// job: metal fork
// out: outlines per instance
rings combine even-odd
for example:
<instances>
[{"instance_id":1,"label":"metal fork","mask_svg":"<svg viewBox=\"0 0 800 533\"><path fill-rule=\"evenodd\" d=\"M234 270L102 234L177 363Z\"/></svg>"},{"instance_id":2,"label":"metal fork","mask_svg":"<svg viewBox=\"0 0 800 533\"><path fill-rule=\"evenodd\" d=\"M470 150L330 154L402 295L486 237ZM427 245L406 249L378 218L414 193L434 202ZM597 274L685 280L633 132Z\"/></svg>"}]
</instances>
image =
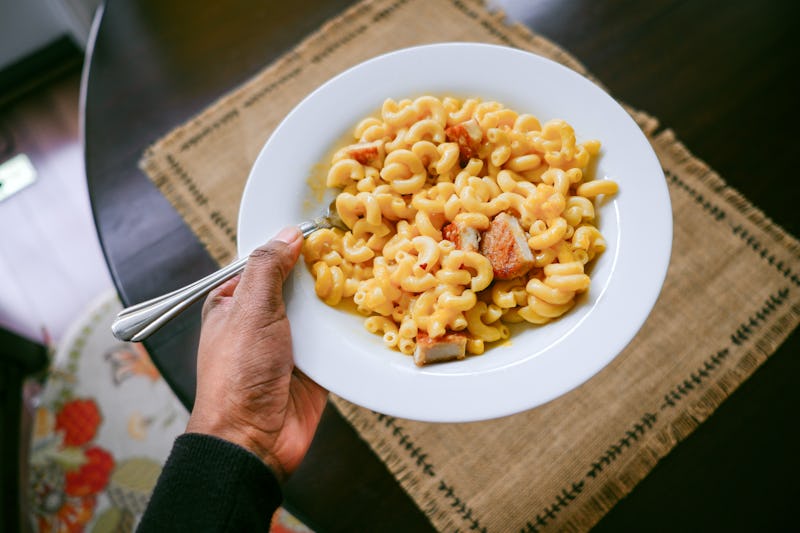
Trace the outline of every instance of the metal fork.
<instances>
[{"instance_id":1,"label":"metal fork","mask_svg":"<svg viewBox=\"0 0 800 533\"><path fill-rule=\"evenodd\" d=\"M148 337L195 302L204 297L213 289L243 270L249 257L243 257L203 278L184 287L144 302L123 309L112 324L111 329L115 337L124 341L138 342ZM319 229L334 228L347 229L336 211L335 202L331 202L324 215L298 224L304 239Z\"/></svg>"}]
</instances>

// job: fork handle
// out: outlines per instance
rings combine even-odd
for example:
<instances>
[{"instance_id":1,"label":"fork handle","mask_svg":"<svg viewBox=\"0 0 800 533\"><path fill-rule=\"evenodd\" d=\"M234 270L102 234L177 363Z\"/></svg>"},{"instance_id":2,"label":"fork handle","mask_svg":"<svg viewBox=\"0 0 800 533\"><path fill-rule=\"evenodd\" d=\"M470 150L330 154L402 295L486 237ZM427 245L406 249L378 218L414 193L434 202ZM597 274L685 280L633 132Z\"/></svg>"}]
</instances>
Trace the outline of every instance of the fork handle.
<instances>
[{"instance_id":1,"label":"fork handle","mask_svg":"<svg viewBox=\"0 0 800 533\"><path fill-rule=\"evenodd\" d=\"M203 297L213 289L234 276L243 270L248 258L244 257L213 273L189 285L153 299L128 307L120 312L111 327L112 333L116 338L124 341L139 342L145 339L192 304ZM316 230L331 227L329 219L323 216L297 225L305 239Z\"/></svg>"},{"instance_id":2,"label":"fork handle","mask_svg":"<svg viewBox=\"0 0 800 533\"><path fill-rule=\"evenodd\" d=\"M243 270L248 258L244 257L213 273L189 285L169 293L124 309L117 316L111 327L112 332L116 338L125 341L140 342L159 329L165 324L195 302L203 297L214 288L231 278Z\"/></svg>"}]
</instances>

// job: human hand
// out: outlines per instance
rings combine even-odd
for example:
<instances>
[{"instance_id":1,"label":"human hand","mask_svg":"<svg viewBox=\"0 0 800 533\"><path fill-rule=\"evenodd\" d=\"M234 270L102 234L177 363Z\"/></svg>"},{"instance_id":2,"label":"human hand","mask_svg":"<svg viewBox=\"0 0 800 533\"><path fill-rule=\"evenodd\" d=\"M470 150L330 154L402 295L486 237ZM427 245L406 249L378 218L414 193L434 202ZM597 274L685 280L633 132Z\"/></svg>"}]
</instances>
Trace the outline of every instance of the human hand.
<instances>
[{"instance_id":1,"label":"human hand","mask_svg":"<svg viewBox=\"0 0 800 533\"><path fill-rule=\"evenodd\" d=\"M241 276L235 277L211 292L204 305L197 365L197 385L195 403L186 431L214 435L244 447L259 456L282 481L297 468L309 447L326 401L327 392L294 367L289 321L286 316L282 293L282 285L299 257L303 239L297 228L285 228L271 241L253 252Z\"/></svg>"}]
</instances>

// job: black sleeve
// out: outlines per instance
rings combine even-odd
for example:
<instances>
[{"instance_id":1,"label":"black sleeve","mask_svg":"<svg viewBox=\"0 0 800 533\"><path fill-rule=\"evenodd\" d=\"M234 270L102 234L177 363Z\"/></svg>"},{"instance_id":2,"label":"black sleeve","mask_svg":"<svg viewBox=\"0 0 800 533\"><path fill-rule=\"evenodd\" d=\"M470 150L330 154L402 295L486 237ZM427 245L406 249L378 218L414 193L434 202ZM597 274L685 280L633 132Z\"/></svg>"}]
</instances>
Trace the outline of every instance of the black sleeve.
<instances>
[{"instance_id":1,"label":"black sleeve","mask_svg":"<svg viewBox=\"0 0 800 533\"><path fill-rule=\"evenodd\" d=\"M137 532L193 531L269 531L272 515L282 501L281 489L271 470L255 455L239 446L216 437L199 434L185 434L178 437L156 485L147 508L138 527Z\"/></svg>"}]
</instances>

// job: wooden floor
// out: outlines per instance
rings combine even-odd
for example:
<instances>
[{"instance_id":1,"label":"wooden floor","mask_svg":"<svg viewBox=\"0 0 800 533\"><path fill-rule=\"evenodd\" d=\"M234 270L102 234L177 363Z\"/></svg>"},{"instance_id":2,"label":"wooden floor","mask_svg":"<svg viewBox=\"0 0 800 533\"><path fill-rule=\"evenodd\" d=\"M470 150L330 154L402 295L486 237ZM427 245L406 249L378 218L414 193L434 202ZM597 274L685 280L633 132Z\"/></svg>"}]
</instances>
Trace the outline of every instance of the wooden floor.
<instances>
[{"instance_id":1,"label":"wooden floor","mask_svg":"<svg viewBox=\"0 0 800 533\"><path fill-rule=\"evenodd\" d=\"M79 127L79 103L80 71L75 70L0 109L0 163L18 154L27 154L37 172L38 178L34 184L0 202L0 326L39 342L44 341L45 333L55 342L62 337L70 323L93 298L112 286L94 228L86 187Z\"/></svg>"}]
</instances>

